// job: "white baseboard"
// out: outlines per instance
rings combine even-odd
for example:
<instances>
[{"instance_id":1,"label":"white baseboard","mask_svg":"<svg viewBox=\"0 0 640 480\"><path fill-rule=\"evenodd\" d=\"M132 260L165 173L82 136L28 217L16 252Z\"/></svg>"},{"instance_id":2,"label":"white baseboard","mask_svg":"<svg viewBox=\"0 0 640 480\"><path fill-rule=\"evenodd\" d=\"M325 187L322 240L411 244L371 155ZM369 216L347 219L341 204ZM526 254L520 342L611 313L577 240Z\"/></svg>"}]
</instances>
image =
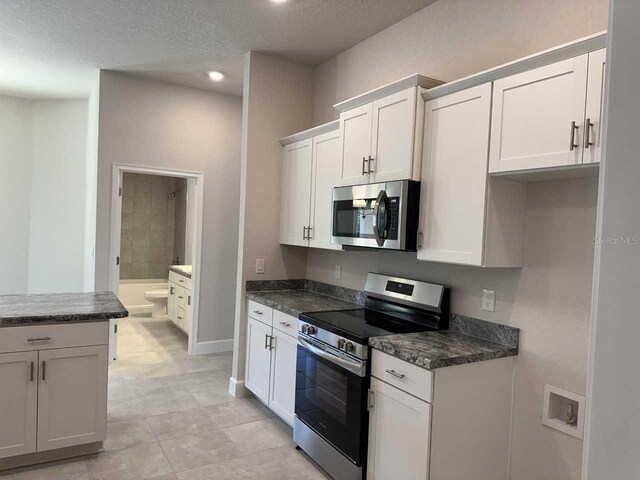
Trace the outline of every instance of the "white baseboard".
<instances>
[{"instance_id":1,"label":"white baseboard","mask_svg":"<svg viewBox=\"0 0 640 480\"><path fill-rule=\"evenodd\" d=\"M238 380L231 376L229 384L229 392L232 396L236 397L243 397L249 395L249 391L247 389L244 385L244 380Z\"/></svg>"},{"instance_id":2,"label":"white baseboard","mask_svg":"<svg viewBox=\"0 0 640 480\"><path fill-rule=\"evenodd\" d=\"M196 343L194 348L192 352L191 351L192 355L199 355L217 353L233 352L233 339L227 339L223 340L218 340L214 341L200 342Z\"/></svg>"}]
</instances>

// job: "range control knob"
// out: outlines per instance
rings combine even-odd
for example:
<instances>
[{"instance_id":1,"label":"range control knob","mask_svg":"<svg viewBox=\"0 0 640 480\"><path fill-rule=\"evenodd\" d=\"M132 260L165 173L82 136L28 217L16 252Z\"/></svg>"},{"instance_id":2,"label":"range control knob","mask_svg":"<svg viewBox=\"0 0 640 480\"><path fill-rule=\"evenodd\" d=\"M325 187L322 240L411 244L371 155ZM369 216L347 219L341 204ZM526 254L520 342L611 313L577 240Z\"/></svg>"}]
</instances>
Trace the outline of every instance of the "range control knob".
<instances>
[{"instance_id":1,"label":"range control knob","mask_svg":"<svg viewBox=\"0 0 640 480\"><path fill-rule=\"evenodd\" d=\"M341 350L345 350L345 346L346 342L344 339L339 339L337 343L337 348Z\"/></svg>"},{"instance_id":2,"label":"range control knob","mask_svg":"<svg viewBox=\"0 0 640 480\"><path fill-rule=\"evenodd\" d=\"M316 334L317 330L315 326L309 325L308 330L308 334L311 335L312 335Z\"/></svg>"},{"instance_id":3,"label":"range control knob","mask_svg":"<svg viewBox=\"0 0 640 480\"><path fill-rule=\"evenodd\" d=\"M301 328L302 333L310 335L312 335L316 333L316 327L313 326L308 324L303 324Z\"/></svg>"},{"instance_id":4,"label":"range control knob","mask_svg":"<svg viewBox=\"0 0 640 480\"><path fill-rule=\"evenodd\" d=\"M353 352L355 349L355 347L353 343L351 342L346 342L345 347L344 345L344 350L347 352Z\"/></svg>"}]
</instances>

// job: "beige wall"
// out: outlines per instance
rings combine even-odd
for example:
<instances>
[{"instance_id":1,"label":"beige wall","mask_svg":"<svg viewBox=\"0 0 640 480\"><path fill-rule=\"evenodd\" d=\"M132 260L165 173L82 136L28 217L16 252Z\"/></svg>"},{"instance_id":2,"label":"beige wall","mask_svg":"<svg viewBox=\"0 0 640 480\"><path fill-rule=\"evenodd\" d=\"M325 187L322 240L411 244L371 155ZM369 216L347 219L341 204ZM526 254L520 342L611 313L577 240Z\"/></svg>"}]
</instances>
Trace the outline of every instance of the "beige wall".
<instances>
[{"instance_id":1,"label":"beige wall","mask_svg":"<svg viewBox=\"0 0 640 480\"><path fill-rule=\"evenodd\" d=\"M199 328L197 340L201 342L232 339L235 302L231 292L235 292L239 196L240 174L241 99L225 95L149 80L114 72L102 71L100 80L98 185L97 200L96 290L108 289L112 164L117 163L204 172L204 211Z\"/></svg>"},{"instance_id":2,"label":"beige wall","mask_svg":"<svg viewBox=\"0 0 640 480\"><path fill-rule=\"evenodd\" d=\"M313 68L253 52L245 54L242 141L242 172L237 286L236 291L236 321L232 385L244 379L244 344L246 320L244 316L244 291L246 279L280 279L305 277L306 248L284 247L279 244L281 195L282 148L277 139L308 128L312 125ZM255 274L255 261L259 258L265 259L266 273L261 275Z\"/></svg>"},{"instance_id":3,"label":"beige wall","mask_svg":"<svg viewBox=\"0 0 640 480\"><path fill-rule=\"evenodd\" d=\"M452 287L453 311L522 328L521 351L517 365L511 459L511 478L519 480L561 479L580 479L582 442L541 425L543 384L548 383L585 395L586 384L597 183L594 179L531 183L527 193L525 267L521 269L480 269L416 261L415 254L382 252L329 252L309 249L306 278L362 289L368 270L445 283ZM608 1L604 0L535 0L514 2L510 0L441 0L315 68L314 125L339 118L332 104L415 72L445 80L452 80L606 29ZM480 309L482 288L496 289L496 313L485 312ZM342 264L342 280L334 279L334 264Z\"/></svg>"},{"instance_id":4,"label":"beige wall","mask_svg":"<svg viewBox=\"0 0 640 480\"><path fill-rule=\"evenodd\" d=\"M554 46L606 29L608 0L440 0L339 55L316 68L314 118L315 125L338 119L338 114L332 107L335 103L416 72L445 81L451 81Z\"/></svg>"}]
</instances>

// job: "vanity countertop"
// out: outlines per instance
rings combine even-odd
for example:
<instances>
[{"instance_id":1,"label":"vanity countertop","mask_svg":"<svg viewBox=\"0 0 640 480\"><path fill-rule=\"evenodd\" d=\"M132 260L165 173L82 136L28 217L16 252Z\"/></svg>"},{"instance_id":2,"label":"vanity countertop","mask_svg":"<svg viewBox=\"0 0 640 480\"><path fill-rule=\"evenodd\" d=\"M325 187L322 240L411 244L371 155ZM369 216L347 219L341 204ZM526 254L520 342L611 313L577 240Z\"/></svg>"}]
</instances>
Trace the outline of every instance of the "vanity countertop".
<instances>
[{"instance_id":1,"label":"vanity countertop","mask_svg":"<svg viewBox=\"0 0 640 480\"><path fill-rule=\"evenodd\" d=\"M114 318L123 318L128 316L128 312L113 292L91 292L87 293L32 294L0 295L0 327L4 327L61 323L76 323L81 322L104 321Z\"/></svg>"},{"instance_id":2,"label":"vanity countertop","mask_svg":"<svg viewBox=\"0 0 640 480\"><path fill-rule=\"evenodd\" d=\"M353 309L362 308L360 305L306 290L280 290L276 291L253 291L245 293L247 298L290 315L297 317L304 312L312 312L327 311L343 309Z\"/></svg>"},{"instance_id":3,"label":"vanity countertop","mask_svg":"<svg viewBox=\"0 0 640 480\"><path fill-rule=\"evenodd\" d=\"M369 345L373 348L413 364L430 370L440 368L518 355L518 347L513 345L506 345L467 335L455 331L447 330L445 331L432 331L375 337L369 339Z\"/></svg>"},{"instance_id":4,"label":"vanity countertop","mask_svg":"<svg viewBox=\"0 0 640 480\"><path fill-rule=\"evenodd\" d=\"M170 271L178 274L190 279L192 278L192 266L190 265L172 265L168 267Z\"/></svg>"}]
</instances>

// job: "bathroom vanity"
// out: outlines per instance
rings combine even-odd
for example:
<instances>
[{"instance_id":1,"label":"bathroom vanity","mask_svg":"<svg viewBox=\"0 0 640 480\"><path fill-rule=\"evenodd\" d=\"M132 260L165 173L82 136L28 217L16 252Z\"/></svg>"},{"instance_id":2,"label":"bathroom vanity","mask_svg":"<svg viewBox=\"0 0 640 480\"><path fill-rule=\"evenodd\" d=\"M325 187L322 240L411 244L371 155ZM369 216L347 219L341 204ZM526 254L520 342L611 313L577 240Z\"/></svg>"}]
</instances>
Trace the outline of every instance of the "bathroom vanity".
<instances>
[{"instance_id":1,"label":"bathroom vanity","mask_svg":"<svg viewBox=\"0 0 640 480\"><path fill-rule=\"evenodd\" d=\"M112 292L0 296L0 470L102 451L106 434L109 325L109 319L126 317L128 312Z\"/></svg>"},{"instance_id":2,"label":"bathroom vanity","mask_svg":"<svg viewBox=\"0 0 640 480\"><path fill-rule=\"evenodd\" d=\"M188 265L177 265L169 267L169 287L167 305L167 317L171 321L186 334L190 336L192 323L192 306L193 302L192 291L192 266Z\"/></svg>"}]
</instances>

